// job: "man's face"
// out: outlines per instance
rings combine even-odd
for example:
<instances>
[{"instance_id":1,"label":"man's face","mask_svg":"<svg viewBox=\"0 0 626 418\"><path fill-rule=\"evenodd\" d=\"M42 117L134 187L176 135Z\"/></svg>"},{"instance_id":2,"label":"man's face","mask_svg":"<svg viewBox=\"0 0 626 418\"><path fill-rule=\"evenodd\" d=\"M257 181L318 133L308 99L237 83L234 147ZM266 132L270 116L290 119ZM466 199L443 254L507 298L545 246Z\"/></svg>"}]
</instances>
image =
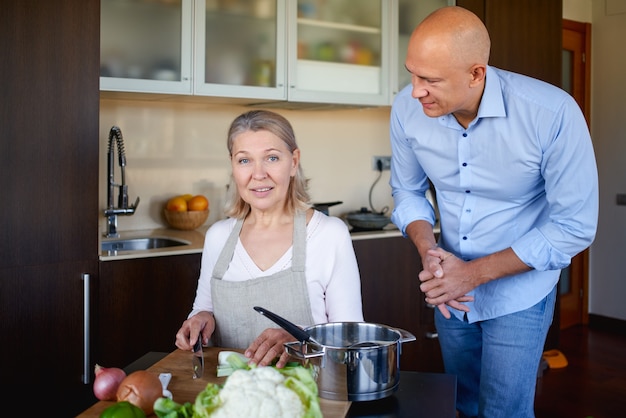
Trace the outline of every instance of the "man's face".
<instances>
[{"instance_id":1,"label":"man's face","mask_svg":"<svg viewBox=\"0 0 626 418\"><path fill-rule=\"evenodd\" d=\"M450 58L450 54L443 48L437 48L433 46L422 45L417 41L413 39L409 45L405 66L411 75L412 91L412 96L422 104L424 113L430 117L437 117L449 114L471 112L475 107L472 98L470 84L472 80L471 68L464 68L461 64Z\"/></svg>"}]
</instances>

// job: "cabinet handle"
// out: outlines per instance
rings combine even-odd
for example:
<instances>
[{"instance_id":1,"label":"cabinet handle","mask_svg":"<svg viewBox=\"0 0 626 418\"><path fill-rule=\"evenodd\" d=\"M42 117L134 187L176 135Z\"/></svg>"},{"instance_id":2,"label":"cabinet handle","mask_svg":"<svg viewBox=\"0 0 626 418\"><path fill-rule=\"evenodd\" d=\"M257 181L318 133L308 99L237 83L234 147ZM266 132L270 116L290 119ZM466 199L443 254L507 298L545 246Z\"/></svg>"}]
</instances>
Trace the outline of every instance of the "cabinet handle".
<instances>
[{"instance_id":1,"label":"cabinet handle","mask_svg":"<svg viewBox=\"0 0 626 418\"><path fill-rule=\"evenodd\" d=\"M436 305L428 303L426 303L426 307L433 309L437 306Z\"/></svg>"},{"instance_id":2,"label":"cabinet handle","mask_svg":"<svg viewBox=\"0 0 626 418\"><path fill-rule=\"evenodd\" d=\"M90 321L90 275L83 272L82 276L84 291L84 326L83 357L84 357L82 383L85 384L90 384L90 343L89 345L90 327L89 325Z\"/></svg>"},{"instance_id":3,"label":"cabinet handle","mask_svg":"<svg viewBox=\"0 0 626 418\"><path fill-rule=\"evenodd\" d=\"M437 339L438 337L438 333L436 332L426 332L425 335L426 338L429 339Z\"/></svg>"}]
</instances>

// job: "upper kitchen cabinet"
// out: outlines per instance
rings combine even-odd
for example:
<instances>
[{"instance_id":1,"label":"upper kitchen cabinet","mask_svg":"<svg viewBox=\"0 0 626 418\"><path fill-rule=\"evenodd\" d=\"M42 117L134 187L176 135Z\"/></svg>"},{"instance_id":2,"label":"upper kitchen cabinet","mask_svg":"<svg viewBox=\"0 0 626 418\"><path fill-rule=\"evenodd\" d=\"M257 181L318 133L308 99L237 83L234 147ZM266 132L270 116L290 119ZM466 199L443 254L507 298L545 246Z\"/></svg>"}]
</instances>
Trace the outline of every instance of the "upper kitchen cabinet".
<instances>
[{"instance_id":1,"label":"upper kitchen cabinet","mask_svg":"<svg viewBox=\"0 0 626 418\"><path fill-rule=\"evenodd\" d=\"M354 1L346 0L298 0L296 9L288 9L288 100L292 102L302 102L368 105L389 105L391 62L391 2L387 0L359 0L357 8Z\"/></svg>"},{"instance_id":2,"label":"upper kitchen cabinet","mask_svg":"<svg viewBox=\"0 0 626 418\"><path fill-rule=\"evenodd\" d=\"M218 0L197 0L195 4L195 41L194 94L198 95L260 100L286 100L286 39L285 32L286 0L234 0L230 1Z\"/></svg>"},{"instance_id":3,"label":"upper kitchen cabinet","mask_svg":"<svg viewBox=\"0 0 626 418\"><path fill-rule=\"evenodd\" d=\"M236 102L257 103L277 102L364 105L389 105L390 99L392 0L360 0L358 7L348 0L102 0L101 77L101 91L176 94L230 99Z\"/></svg>"},{"instance_id":4,"label":"upper kitchen cabinet","mask_svg":"<svg viewBox=\"0 0 626 418\"><path fill-rule=\"evenodd\" d=\"M140 93L192 94L192 45L193 27L192 22L193 0L101 0L100 73L100 90L105 91L131 92Z\"/></svg>"}]
</instances>

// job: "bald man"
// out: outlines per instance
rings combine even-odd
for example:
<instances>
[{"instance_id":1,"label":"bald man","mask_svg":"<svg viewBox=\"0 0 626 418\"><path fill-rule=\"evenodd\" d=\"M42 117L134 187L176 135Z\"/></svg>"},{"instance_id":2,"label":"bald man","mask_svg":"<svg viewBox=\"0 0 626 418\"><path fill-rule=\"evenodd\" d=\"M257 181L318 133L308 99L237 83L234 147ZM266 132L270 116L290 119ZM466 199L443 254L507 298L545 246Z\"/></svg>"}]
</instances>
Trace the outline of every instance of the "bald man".
<instances>
[{"instance_id":1,"label":"bald man","mask_svg":"<svg viewBox=\"0 0 626 418\"><path fill-rule=\"evenodd\" d=\"M437 306L435 317L446 372L457 375L457 408L460 417L533 417L536 378L547 332L552 321L560 271L571 263L571 258L589 246L595 237L598 212L597 171L591 139L584 117L574 99L564 91L544 82L489 66L490 39L486 27L477 16L463 8L452 6L436 10L419 24L410 37L405 65L412 82L397 95L391 110L390 129L392 156L390 183L395 204L391 219L416 246L424 266L418 277L426 302ZM441 228L438 242L434 236L435 213L425 196L430 179L435 187Z\"/></svg>"}]
</instances>

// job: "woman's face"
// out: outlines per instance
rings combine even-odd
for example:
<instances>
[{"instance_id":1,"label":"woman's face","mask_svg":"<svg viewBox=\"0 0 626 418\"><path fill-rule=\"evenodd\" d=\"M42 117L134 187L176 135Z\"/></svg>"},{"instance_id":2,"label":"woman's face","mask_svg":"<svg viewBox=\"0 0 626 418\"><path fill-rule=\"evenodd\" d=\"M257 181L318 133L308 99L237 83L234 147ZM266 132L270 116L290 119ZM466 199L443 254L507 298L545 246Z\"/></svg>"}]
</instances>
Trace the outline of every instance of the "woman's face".
<instances>
[{"instance_id":1,"label":"woman's face","mask_svg":"<svg viewBox=\"0 0 626 418\"><path fill-rule=\"evenodd\" d=\"M234 138L231 161L233 175L238 192L244 201L250 204L252 208L264 211L277 209L282 211L285 206L291 177L296 174L300 154L298 148L292 153L281 139L269 131L263 130L259 131L247 131Z\"/></svg>"}]
</instances>

